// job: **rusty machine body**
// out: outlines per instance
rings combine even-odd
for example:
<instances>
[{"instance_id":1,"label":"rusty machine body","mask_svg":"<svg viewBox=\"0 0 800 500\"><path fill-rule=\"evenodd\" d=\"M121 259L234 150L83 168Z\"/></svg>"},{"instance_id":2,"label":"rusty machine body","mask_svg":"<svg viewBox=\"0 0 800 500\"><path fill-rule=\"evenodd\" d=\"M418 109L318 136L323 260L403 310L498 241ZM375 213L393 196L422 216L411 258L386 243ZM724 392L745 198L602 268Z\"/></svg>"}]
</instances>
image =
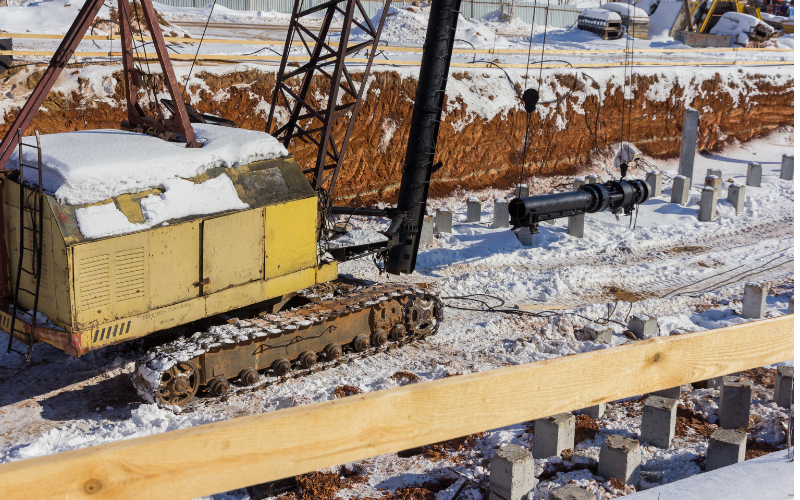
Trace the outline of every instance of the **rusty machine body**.
<instances>
[{"instance_id":1,"label":"rusty machine body","mask_svg":"<svg viewBox=\"0 0 800 500\"><path fill-rule=\"evenodd\" d=\"M413 273L431 176L460 0L433 1L397 209L383 210L334 207L331 199L388 7L375 27L358 0L333 0L303 11L301 0L296 1L272 103L269 124L278 105L289 109L289 122L271 132L288 147L295 140L313 141L319 148L315 166L302 170L290 155L232 168L214 168L189 181L199 183L217 176L229 176L246 209L169 221L167 225L123 235L89 240L82 235L75 220L76 206L64 205L42 189L41 146L38 164L24 163L22 136L102 5L102 0L88 0L31 96L0 145L0 167L19 149L20 170L3 171L0 259L0 330L9 333L9 353L15 338L26 346L28 360L36 342L46 342L74 356L197 320L215 316L216 327L154 347L138 361L133 383L144 398L163 405L186 405L200 390L211 396L224 396L236 384L247 387L262 382L261 373L276 380L294 370L299 372L420 339L436 332L442 319L442 303L434 293L411 286L375 285L338 279L337 261L325 258L324 237L330 214L349 213L388 218L387 243L337 252L340 261L379 253L388 273ZM171 100L162 102L170 118L158 104L146 110L138 103L139 88L146 88L153 77L137 67L128 0L119 0L125 90L128 118L121 128L162 140L184 142L187 148L203 147L196 139L192 123L232 124L200 113L184 102L150 0L141 0L143 20L152 38ZM122 195L110 200L132 221L141 216L140 201L157 190ZM370 56L361 82L354 81L345 64L346 57L364 49ZM314 76L328 78L331 89L327 101L314 106L308 93ZM307 50L310 61L295 68L287 64L289 49L299 39ZM335 14L345 16L340 45L325 42ZM323 24L315 33L304 26L303 18L324 10ZM346 44L351 27L358 26L372 38L359 44ZM334 124L347 119L345 138L337 142L332 133ZM294 77L302 81L299 90L289 84ZM32 321L43 313L51 322Z\"/></svg>"}]
</instances>

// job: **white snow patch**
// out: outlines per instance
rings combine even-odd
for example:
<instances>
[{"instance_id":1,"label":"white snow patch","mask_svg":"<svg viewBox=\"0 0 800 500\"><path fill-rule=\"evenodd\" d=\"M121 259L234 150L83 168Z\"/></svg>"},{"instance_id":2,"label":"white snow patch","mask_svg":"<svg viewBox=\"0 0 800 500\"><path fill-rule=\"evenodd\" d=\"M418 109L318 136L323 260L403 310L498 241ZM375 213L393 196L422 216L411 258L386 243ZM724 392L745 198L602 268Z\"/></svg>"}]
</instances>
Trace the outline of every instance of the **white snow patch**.
<instances>
[{"instance_id":1,"label":"white snow patch","mask_svg":"<svg viewBox=\"0 0 800 500\"><path fill-rule=\"evenodd\" d=\"M749 35L753 32L758 25L770 33L774 32L773 28L757 18L746 14L735 12L725 12L714 27L710 30L710 34L732 36L732 44L745 46L749 41Z\"/></svg>"},{"instance_id":2,"label":"white snow patch","mask_svg":"<svg viewBox=\"0 0 800 500\"><path fill-rule=\"evenodd\" d=\"M246 209L250 206L241 201L230 178L225 174L198 184L182 179L165 180L160 187L166 191L157 196L152 194L141 200L141 206L146 222L141 224L131 223L123 213L113 203L77 209L75 213L79 228L85 238L92 239L130 233L151 228L165 221L195 215L202 215L234 210Z\"/></svg>"},{"instance_id":3,"label":"white snow patch","mask_svg":"<svg viewBox=\"0 0 800 500\"><path fill-rule=\"evenodd\" d=\"M276 158L288 155L288 151L273 137L263 132L201 124L193 124L196 140L205 144L202 148L186 148L185 144L167 142L147 135L117 130L95 130L45 135L41 136L43 163L43 187L49 193L53 194L59 202L74 205L92 204L123 194L140 192L157 187L172 179L194 177L213 167L235 167L256 161ZM25 148L25 164L36 164L36 149ZM5 167L13 169L20 168L16 150ZM35 178L35 171L26 169L25 177ZM35 144L34 138L25 138L26 143Z\"/></svg>"}]
</instances>

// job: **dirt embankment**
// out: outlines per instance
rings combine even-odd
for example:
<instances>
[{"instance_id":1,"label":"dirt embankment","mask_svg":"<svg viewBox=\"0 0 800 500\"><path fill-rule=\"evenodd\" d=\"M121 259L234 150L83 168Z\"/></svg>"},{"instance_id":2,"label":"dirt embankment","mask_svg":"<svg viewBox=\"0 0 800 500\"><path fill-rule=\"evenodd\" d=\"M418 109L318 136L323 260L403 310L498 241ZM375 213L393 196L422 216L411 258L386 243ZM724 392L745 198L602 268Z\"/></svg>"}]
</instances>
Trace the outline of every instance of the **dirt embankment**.
<instances>
[{"instance_id":1,"label":"dirt embankment","mask_svg":"<svg viewBox=\"0 0 800 500\"><path fill-rule=\"evenodd\" d=\"M546 106L551 112L533 113L530 126L531 144L526 160L525 175L569 175L588 162L590 154L621 139L624 112L625 136L647 154L657 157L677 157L686 101L701 112L698 148L712 151L733 140L749 140L782 125L793 125L793 80L754 74L724 75L687 80L661 75L651 76L635 75L633 101L623 100L623 90L610 80L599 85L605 95L598 115L598 95L588 79L576 83L574 74L560 74L543 83L563 95L573 88L578 90L559 103ZM437 157L444 165L432 180L431 195L444 195L456 188L508 187L519 178L526 116L509 85L502 99L482 89L479 79L491 76L475 72L454 74L440 132ZM399 185L417 80L389 71L373 73L371 85L360 111L336 190L338 202L352 204L392 200ZM80 77L80 68L65 71L80 83L68 92L52 92L34 121L28 132L38 129L42 133L113 127L126 117L118 70L100 86ZM274 73L251 69L220 74L205 70L195 74L204 84L189 86L200 99L195 105L199 110L235 120L243 128L264 130L274 81ZM311 166L315 152L312 144L298 141L289 148L302 166ZM33 85L38 79L35 74L17 76L18 85ZM312 94L324 99L329 89L313 85ZM10 111L0 129L3 134L18 111ZM344 136L344 125L335 128L336 137Z\"/></svg>"}]
</instances>

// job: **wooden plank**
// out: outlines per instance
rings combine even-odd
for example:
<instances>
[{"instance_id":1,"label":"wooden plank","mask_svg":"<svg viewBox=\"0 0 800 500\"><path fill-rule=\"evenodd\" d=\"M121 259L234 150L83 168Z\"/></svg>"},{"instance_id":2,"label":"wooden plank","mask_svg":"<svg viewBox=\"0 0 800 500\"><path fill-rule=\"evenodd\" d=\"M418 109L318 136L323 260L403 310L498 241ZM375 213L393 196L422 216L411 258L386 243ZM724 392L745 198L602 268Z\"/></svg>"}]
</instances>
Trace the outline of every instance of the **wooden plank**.
<instances>
[{"instance_id":1,"label":"wooden plank","mask_svg":"<svg viewBox=\"0 0 800 500\"><path fill-rule=\"evenodd\" d=\"M550 63L541 65L544 69L567 68L598 68L632 66L748 66L760 66L793 65L794 61L753 61L639 61L595 63L576 63L572 64ZM251 61L280 62L281 58L276 56L236 55L232 54L218 55L202 55L197 55L197 60L203 60L224 62ZM512 64L498 63L494 64L478 63L463 63L451 62L450 68L527 68L526 64ZM53 56L53 51L21 50L0 50L0 55L31 56ZM73 57L121 57L121 52L74 52ZM421 62L417 60L383 60L373 63L377 65L397 65L418 66ZM196 59L194 54L171 54L170 59L174 61ZM360 58L349 58L348 62L354 64L366 64L368 59ZM287 61L306 61L310 58L305 56L288 56ZM148 53L141 56L151 61L157 59L155 54Z\"/></svg>"},{"instance_id":2,"label":"wooden plank","mask_svg":"<svg viewBox=\"0 0 800 500\"><path fill-rule=\"evenodd\" d=\"M614 54L637 53L670 53L697 52L761 51L766 52L793 52L793 49L728 47L712 48L677 49L663 48L645 48L592 50L545 49L544 54ZM201 43L208 44L223 44L257 46L285 46L285 41L233 39L219 39L205 38ZM459 54L528 54L528 49L454 49L452 53ZM3 33L3 38L52 39L62 39L63 35ZM380 46L380 50L387 52L408 52L419 53L423 51L422 47ZM174 37L164 37L164 41L179 43L200 43L200 39ZM86 35L83 40L120 40L120 35L108 36ZM338 47L339 42L330 42L329 46ZM303 46L302 42L293 42L292 46ZM143 41L153 41L150 37L145 36Z\"/></svg>"},{"instance_id":3,"label":"wooden plank","mask_svg":"<svg viewBox=\"0 0 800 500\"><path fill-rule=\"evenodd\" d=\"M794 316L790 315L727 328L646 340L608 349L432 381L221 422L0 465L0 482L5 500L40 498L57 499L97 499L190 498L222 492L281 478L559 413L794 358Z\"/></svg>"}]
</instances>

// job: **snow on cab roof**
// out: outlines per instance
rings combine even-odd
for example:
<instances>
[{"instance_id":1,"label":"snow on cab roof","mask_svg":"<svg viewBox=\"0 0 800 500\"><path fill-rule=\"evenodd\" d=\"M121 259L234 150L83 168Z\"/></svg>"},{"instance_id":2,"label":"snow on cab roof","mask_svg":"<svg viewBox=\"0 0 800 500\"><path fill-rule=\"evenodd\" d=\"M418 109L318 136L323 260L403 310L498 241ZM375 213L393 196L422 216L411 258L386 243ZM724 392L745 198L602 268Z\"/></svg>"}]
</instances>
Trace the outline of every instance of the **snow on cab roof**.
<instances>
[{"instance_id":1,"label":"snow on cab roof","mask_svg":"<svg viewBox=\"0 0 800 500\"><path fill-rule=\"evenodd\" d=\"M145 134L116 130L105 129L42 135L41 142L43 161L43 188L60 202L71 205L91 204L124 194L141 192L158 187L171 180L192 178L214 167L236 167L257 161L273 159L289 155L288 151L272 135L262 132L203 124L193 124L196 140L205 144L202 148L186 148L184 143L167 142ZM35 165L37 161L36 149L24 148L25 163ZM4 168L19 169L18 155L16 150ZM36 171L25 168L25 177L30 180L37 179ZM26 144L36 144L32 136L23 139Z\"/></svg>"}]
</instances>

